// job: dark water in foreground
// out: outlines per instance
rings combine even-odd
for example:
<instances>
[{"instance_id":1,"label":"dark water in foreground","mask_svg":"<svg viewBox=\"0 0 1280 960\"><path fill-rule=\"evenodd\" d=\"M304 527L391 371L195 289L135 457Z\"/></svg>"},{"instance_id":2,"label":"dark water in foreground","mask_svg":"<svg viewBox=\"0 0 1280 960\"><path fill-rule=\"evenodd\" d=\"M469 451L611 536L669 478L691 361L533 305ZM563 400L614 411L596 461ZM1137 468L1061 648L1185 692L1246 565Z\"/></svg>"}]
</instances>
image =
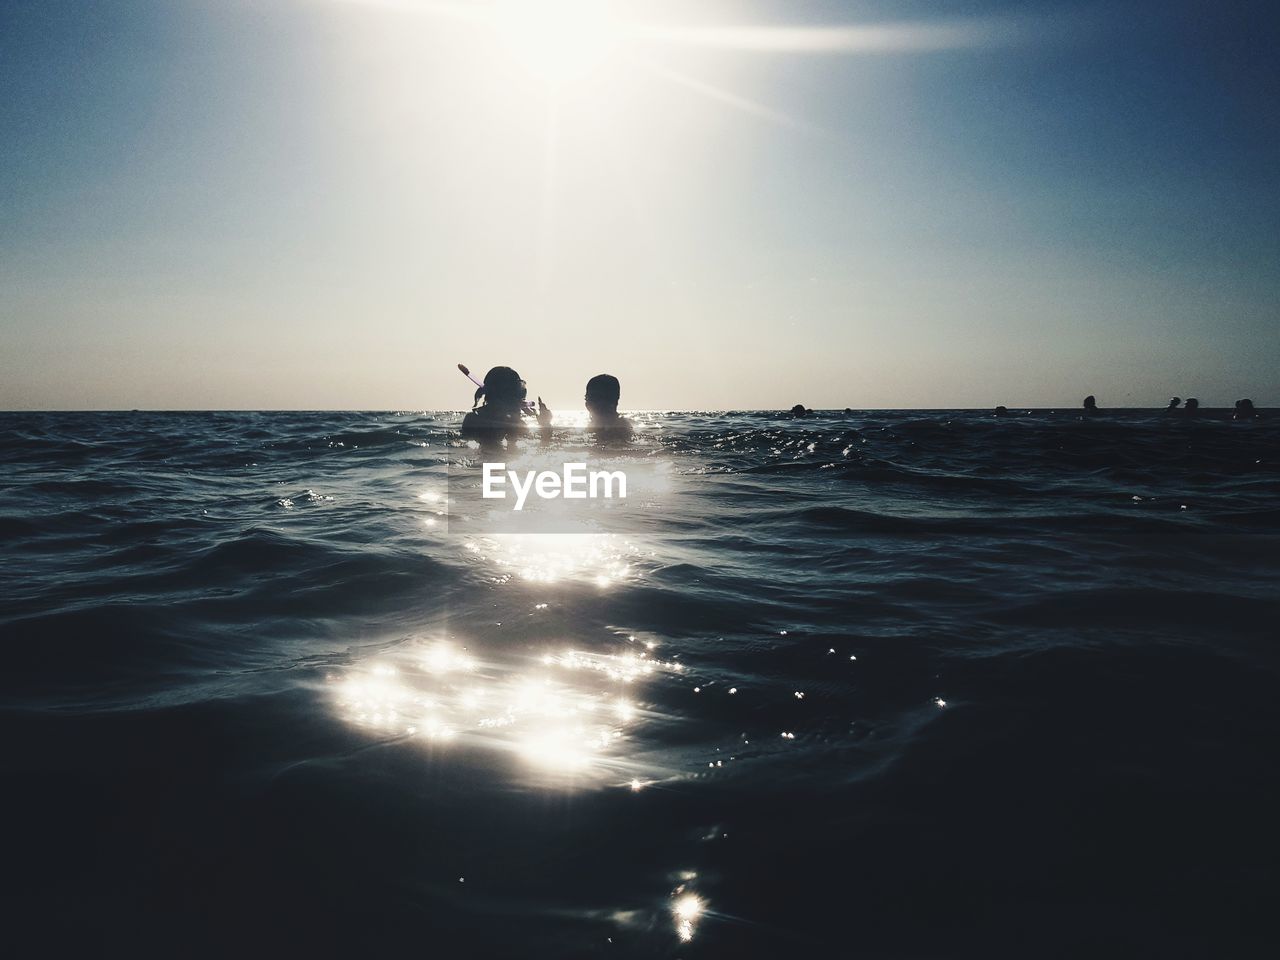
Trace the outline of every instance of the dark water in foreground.
<instances>
[{"instance_id":1,"label":"dark water in foreground","mask_svg":"<svg viewBox=\"0 0 1280 960\"><path fill-rule=\"evenodd\" d=\"M447 459L456 456L457 414L0 414L0 636L7 939L53 952L92 944L151 954L635 957L1262 956L1276 943L1280 791L1280 422L1170 421L1148 413L1095 420L1045 413L1000 420L970 412L886 412L788 421L766 415L650 414L630 459L669 471L665 498L632 528L601 536L489 538L443 522Z\"/></svg>"}]
</instances>

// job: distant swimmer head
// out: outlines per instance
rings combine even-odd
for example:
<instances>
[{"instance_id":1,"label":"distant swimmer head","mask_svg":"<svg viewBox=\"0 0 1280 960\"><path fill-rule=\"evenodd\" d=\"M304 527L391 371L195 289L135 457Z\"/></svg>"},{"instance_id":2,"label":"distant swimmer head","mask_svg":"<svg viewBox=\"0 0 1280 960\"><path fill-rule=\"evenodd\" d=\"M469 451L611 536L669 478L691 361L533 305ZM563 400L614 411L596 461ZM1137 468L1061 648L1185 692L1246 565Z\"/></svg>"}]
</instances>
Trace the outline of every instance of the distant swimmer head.
<instances>
[{"instance_id":1,"label":"distant swimmer head","mask_svg":"<svg viewBox=\"0 0 1280 960\"><path fill-rule=\"evenodd\" d=\"M1003 405L997 405L994 412L996 416L1005 416L1008 412L1007 408Z\"/></svg>"},{"instance_id":2,"label":"distant swimmer head","mask_svg":"<svg viewBox=\"0 0 1280 960\"><path fill-rule=\"evenodd\" d=\"M1253 401L1250 399L1246 398L1236 401L1233 415L1233 419L1251 419L1257 416Z\"/></svg>"},{"instance_id":3,"label":"distant swimmer head","mask_svg":"<svg viewBox=\"0 0 1280 960\"><path fill-rule=\"evenodd\" d=\"M1168 405L1168 409L1172 410L1178 408L1182 401L1181 398L1175 396L1170 398Z\"/></svg>"},{"instance_id":4,"label":"distant swimmer head","mask_svg":"<svg viewBox=\"0 0 1280 960\"><path fill-rule=\"evenodd\" d=\"M489 370L484 379L483 394L486 406L501 409L520 409L524 402L527 390L525 382L514 369L504 366L498 366Z\"/></svg>"},{"instance_id":5,"label":"distant swimmer head","mask_svg":"<svg viewBox=\"0 0 1280 960\"><path fill-rule=\"evenodd\" d=\"M1083 409L1089 411L1098 410L1095 395L1088 395L1083 402Z\"/></svg>"},{"instance_id":6,"label":"distant swimmer head","mask_svg":"<svg viewBox=\"0 0 1280 960\"><path fill-rule=\"evenodd\" d=\"M617 377L609 374L601 374L593 377L587 382L584 400L585 405L590 413L597 416L616 414L617 407L620 399L620 383Z\"/></svg>"},{"instance_id":7,"label":"distant swimmer head","mask_svg":"<svg viewBox=\"0 0 1280 960\"><path fill-rule=\"evenodd\" d=\"M1185 411L1189 413L1198 411L1199 406L1199 402L1197 398L1188 398L1185 403Z\"/></svg>"},{"instance_id":8,"label":"distant swimmer head","mask_svg":"<svg viewBox=\"0 0 1280 960\"><path fill-rule=\"evenodd\" d=\"M807 416L813 412L809 409L805 408L803 404L797 404L791 408L790 412L793 417L802 417Z\"/></svg>"}]
</instances>

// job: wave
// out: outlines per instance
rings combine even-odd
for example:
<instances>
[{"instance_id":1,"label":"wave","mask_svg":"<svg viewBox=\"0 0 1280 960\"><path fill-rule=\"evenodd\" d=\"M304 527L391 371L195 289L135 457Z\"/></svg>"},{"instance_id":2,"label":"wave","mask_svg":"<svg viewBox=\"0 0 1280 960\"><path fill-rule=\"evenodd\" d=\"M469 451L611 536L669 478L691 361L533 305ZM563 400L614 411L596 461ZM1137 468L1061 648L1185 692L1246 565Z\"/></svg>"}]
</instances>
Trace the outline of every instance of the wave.
<instances>
[{"instance_id":1,"label":"wave","mask_svg":"<svg viewBox=\"0 0 1280 960\"><path fill-rule=\"evenodd\" d=\"M1239 928L1238 906L1270 888L1271 814L1280 798L1275 626L1280 619L1280 420L1179 422L1131 411L1097 422L1045 411L1002 418L969 411L825 412L798 421L767 411L636 414L640 436L617 460L658 478L643 515L591 533L503 538L450 514L450 460L468 456L455 412L0 414L0 716L9 750L5 779L21 830L8 852L11 869L31 881L16 906L47 930L155 931L158 939L210 928L225 953L252 940L362 953L432 931L433 946L458 955L669 956L684 944L717 955L853 952L879 956L947 956L966 942L1013 954L1048 929L1067 930L1066 952L1184 952ZM569 430L533 460L584 450L587 441ZM94 894L48 898L72 878ZM315 904L343 904L317 926Z\"/></svg>"}]
</instances>

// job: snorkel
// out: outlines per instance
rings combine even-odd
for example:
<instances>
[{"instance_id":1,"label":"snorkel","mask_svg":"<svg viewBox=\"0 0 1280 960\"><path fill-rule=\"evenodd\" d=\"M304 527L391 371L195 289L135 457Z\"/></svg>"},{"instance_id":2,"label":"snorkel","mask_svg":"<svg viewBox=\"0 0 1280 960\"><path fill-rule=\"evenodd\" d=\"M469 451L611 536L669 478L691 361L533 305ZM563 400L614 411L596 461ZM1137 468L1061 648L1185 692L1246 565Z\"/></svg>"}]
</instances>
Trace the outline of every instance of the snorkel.
<instances>
[{"instance_id":1,"label":"snorkel","mask_svg":"<svg viewBox=\"0 0 1280 960\"><path fill-rule=\"evenodd\" d=\"M485 388L483 383L472 375L469 369L466 365L459 363L457 367L461 373L469 379L478 389L475 398L477 402L484 393ZM535 407L534 403L526 398L521 401L521 412L526 415L533 415Z\"/></svg>"},{"instance_id":2,"label":"snorkel","mask_svg":"<svg viewBox=\"0 0 1280 960\"><path fill-rule=\"evenodd\" d=\"M457 366L458 370L464 374L474 385L483 390L483 383L475 378L470 372L468 367L460 362Z\"/></svg>"}]
</instances>

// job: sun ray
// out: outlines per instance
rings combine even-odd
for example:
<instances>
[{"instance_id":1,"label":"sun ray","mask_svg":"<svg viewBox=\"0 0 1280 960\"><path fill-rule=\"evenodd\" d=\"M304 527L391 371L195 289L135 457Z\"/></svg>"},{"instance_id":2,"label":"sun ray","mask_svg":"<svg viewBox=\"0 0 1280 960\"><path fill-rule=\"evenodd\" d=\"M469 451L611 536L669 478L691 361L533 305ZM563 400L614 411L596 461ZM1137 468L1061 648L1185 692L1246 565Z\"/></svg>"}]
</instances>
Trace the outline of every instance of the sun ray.
<instances>
[{"instance_id":1,"label":"sun ray","mask_svg":"<svg viewBox=\"0 0 1280 960\"><path fill-rule=\"evenodd\" d=\"M636 57L628 57L629 61L663 79L697 93L707 98L768 121L791 129L832 139L838 139L832 132L818 125L794 118L758 102L697 79L650 60Z\"/></svg>"},{"instance_id":2,"label":"sun ray","mask_svg":"<svg viewBox=\"0 0 1280 960\"><path fill-rule=\"evenodd\" d=\"M607 6L587 0L501 0L491 3L440 2L436 0L329 0L336 3L377 7L470 22L506 34L516 48L528 45L525 54L533 53L558 69L555 63L580 52L576 47L592 47L591 58L607 56L611 48L628 42L755 52L850 54L916 53L1000 46L1027 40L1033 23L1029 18L1012 16L923 21L902 21L862 24L849 23L810 27L758 24L703 26L674 23L651 23L604 14Z\"/></svg>"},{"instance_id":3,"label":"sun ray","mask_svg":"<svg viewBox=\"0 0 1280 960\"><path fill-rule=\"evenodd\" d=\"M864 148L837 132L687 72L699 49L749 58L755 53L849 56L985 48L1027 38L1032 21L1016 17L827 24L819 27L677 18L643 21L638 4L620 0L489 0L475 3L444 0L321 0L331 3L419 18L423 24L460 27L455 39L468 45L466 56L457 58L459 85L473 88L485 109L497 105L497 126L507 123L529 137L529 150L512 155L511 165L525 164L537 177L532 244L536 310L546 309L556 285L561 228L572 221L560 215L577 201L572 177L585 151L596 150L608 139L604 127L615 126L633 131L646 125L637 90L664 87L833 144L845 153L861 153ZM628 106L624 112L600 108L612 95ZM527 122L539 108L546 112L541 132ZM594 141L583 137L584 128L594 123ZM678 57L678 68L667 64Z\"/></svg>"},{"instance_id":4,"label":"sun ray","mask_svg":"<svg viewBox=\"0 0 1280 960\"><path fill-rule=\"evenodd\" d=\"M1000 45L1017 39L1024 33L1023 24L1018 20L989 18L978 20L925 22L905 22L859 25L852 24L809 27L746 25L704 27L628 24L625 31L629 38L669 45L707 47L752 52L835 53L877 53L926 52Z\"/></svg>"}]
</instances>

